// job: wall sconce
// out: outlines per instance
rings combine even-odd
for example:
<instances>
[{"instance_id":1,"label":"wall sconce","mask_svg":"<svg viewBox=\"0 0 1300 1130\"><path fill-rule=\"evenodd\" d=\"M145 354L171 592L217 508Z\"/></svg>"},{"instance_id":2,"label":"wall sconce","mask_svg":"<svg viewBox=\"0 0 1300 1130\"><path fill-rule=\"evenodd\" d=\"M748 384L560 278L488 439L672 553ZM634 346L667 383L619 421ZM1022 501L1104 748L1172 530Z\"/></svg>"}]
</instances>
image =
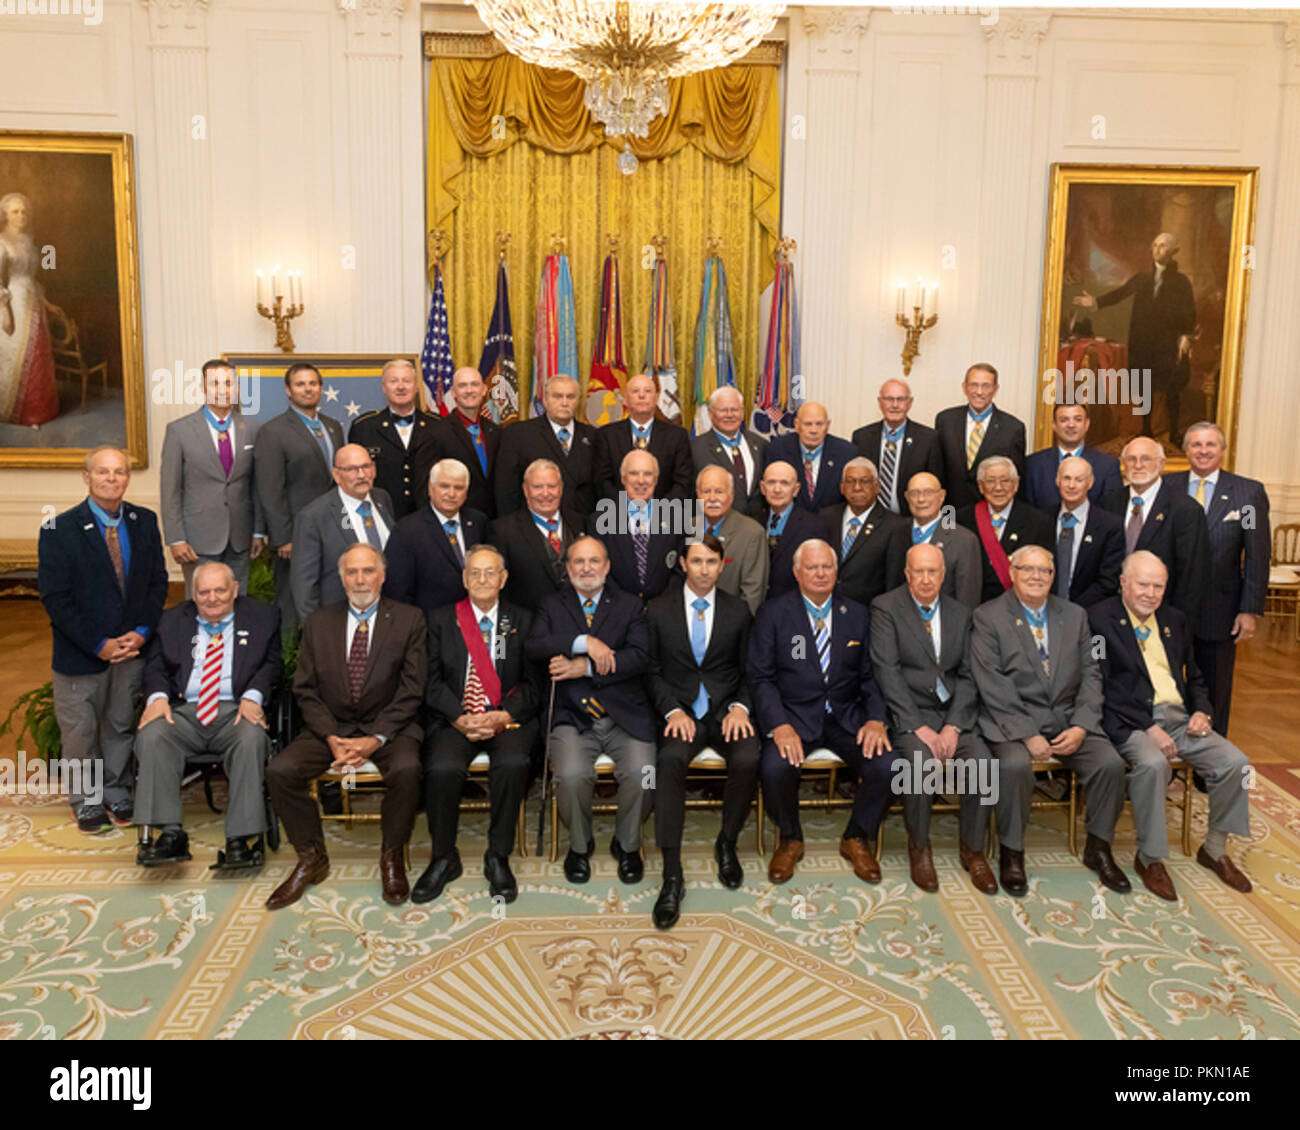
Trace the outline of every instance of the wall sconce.
<instances>
[{"instance_id":1,"label":"wall sconce","mask_svg":"<svg viewBox=\"0 0 1300 1130\"><path fill-rule=\"evenodd\" d=\"M929 286L918 276L911 304L911 315L907 313L908 297L906 284L899 283L897 290L896 323L906 330L906 339L901 355L904 375L909 375L914 360L919 354L919 342L922 332L937 324L938 285Z\"/></svg>"},{"instance_id":2,"label":"wall sconce","mask_svg":"<svg viewBox=\"0 0 1300 1130\"><path fill-rule=\"evenodd\" d=\"M260 268L256 272L256 306L258 314L273 321L276 329L276 347L285 353L294 353L295 346L290 330L290 323L293 318L301 315L304 310L302 275L301 271L285 271L278 263L272 271L269 283Z\"/></svg>"}]
</instances>

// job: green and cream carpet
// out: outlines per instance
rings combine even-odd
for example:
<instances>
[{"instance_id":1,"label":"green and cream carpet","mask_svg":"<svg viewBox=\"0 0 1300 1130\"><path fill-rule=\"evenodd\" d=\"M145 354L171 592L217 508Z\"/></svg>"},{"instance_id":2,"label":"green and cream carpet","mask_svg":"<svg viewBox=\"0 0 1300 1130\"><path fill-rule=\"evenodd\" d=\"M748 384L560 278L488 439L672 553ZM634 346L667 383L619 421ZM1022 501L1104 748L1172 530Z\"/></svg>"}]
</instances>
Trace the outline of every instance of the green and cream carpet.
<instances>
[{"instance_id":1,"label":"green and cream carpet","mask_svg":"<svg viewBox=\"0 0 1300 1130\"><path fill-rule=\"evenodd\" d=\"M734 893L716 883L711 850L718 814L693 810L688 817L685 914L673 932L657 932L649 919L658 888L658 855L648 850L646 881L632 888L618 883L607 849L611 819L598 817L594 879L582 889L566 883L560 862L514 858L522 894L514 904L493 905L480 874L486 816L465 816L459 841L467 873L433 904L390 908L380 900L376 824L328 827L332 877L292 908L271 915L261 903L292 865L288 845L260 871L229 879L207 870L224 833L194 785L185 794L194 861L148 872L134 865L134 829L90 839L77 834L61 801L29 796L0 796L0 1038L374 1039L411 1037L568 1039L928 1038L1274 1039L1300 1037L1300 772L1265 766L1252 797L1252 841L1232 848L1256 892L1241 897L1180 853L1169 867L1181 897L1175 905L1149 895L1132 874L1132 825L1125 813L1115 853L1137 886L1127 898L1108 893L1067 851L1062 816L1037 812L1028 851L1032 890L1024 900L979 895L956 864L954 817L936 815L933 832L941 891L929 896L909 883L900 816L888 821L882 884L862 885L836 853L844 813L807 813L808 853L792 883L774 888L755 850L752 821L741 844L747 883ZM422 819L412 849L412 881L428 861L428 842ZM1195 797L1194 847L1204 835L1205 798Z\"/></svg>"}]
</instances>

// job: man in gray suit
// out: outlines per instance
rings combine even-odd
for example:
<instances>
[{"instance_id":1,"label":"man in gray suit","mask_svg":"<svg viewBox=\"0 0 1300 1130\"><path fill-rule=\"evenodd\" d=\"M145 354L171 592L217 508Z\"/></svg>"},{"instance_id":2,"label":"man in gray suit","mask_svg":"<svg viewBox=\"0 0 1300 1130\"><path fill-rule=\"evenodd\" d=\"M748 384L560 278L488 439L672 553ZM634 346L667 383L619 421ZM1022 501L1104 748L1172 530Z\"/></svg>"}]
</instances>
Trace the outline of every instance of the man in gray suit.
<instances>
[{"instance_id":1,"label":"man in gray suit","mask_svg":"<svg viewBox=\"0 0 1300 1130\"><path fill-rule=\"evenodd\" d=\"M998 886L983 851L990 806L996 802L989 751L977 732L978 702L970 665L970 611L957 600L941 593L945 568L940 548L919 543L906 553L905 583L872 601L870 643L872 668L889 710L889 737L895 751L894 792L902 791L912 881L925 891L937 892L938 884L928 836L933 795L925 783L934 779L936 762L942 779L952 778L961 800L959 828L959 859L978 890L995 895Z\"/></svg>"},{"instance_id":2,"label":"man in gray suit","mask_svg":"<svg viewBox=\"0 0 1300 1130\"><path fill-rule=\"evenodd\" d=\"M1110 843L1124 799L1125 763L1104 734L1102 681L1085 610L1052 594L1055 563L1051 552L1039 546L1023 546L1011 555L1012 589L977 608L973 618L971 659L981 703L979 726L1000 766L1000 795L997 807L1001 887L1012 895L1023 895L1029 890L1024 870L1024 838L1034 786L1032 763L1056 758L1073 771L1087 792L1087 838L1083 860L1111 890L1126 894L1132 887L1112 857Z\"/></svg>"},{"instance_id":3,"label":"man in gray suit","mask_svg":"<svg viewBox=\"0 0 1300 1130\"><path fill-rule=\"evenodd\" d=\"M699 508L701 532L708 532L719 538L724 548L724 563L717 584L718 589L744 599L753 615L765 597L769 579L770 559L765 530L757 521L733 508L735 477L723 467L706 466L696 475L696 491Z\"/></svg>"},{"instance_id":4,"label":"man in gray suit","mask_svg":"<svg viewBox=\"0 0 1300 1130\"><path fill-rule=\"evenodd\" d=\"M701 469L713 465L726 469L733 480L735 507L739 514L758 520L764 511L764 499L760 491L760 483L767 456L768 441L744 427L744 406L738 390L732 386L722 386L714 390L708 401L708 412L712 428L691 440L691 451L695 467Z\"/></svg>"},{"instance_id":5,"label":"man in gray suit","mask_svg":"<svg viewBox=\"0 0 1300 1130\"><path fill-rule=\"evenodd\" d=\"M213 359L201 366L205 400L202 408L166 425L160 474L162 523L170 555L182 567L187 593L190 589L194 570L200 562L220 562L231 567L241 592L247 590L250 558L258 556L266 546L261 511L253 486L253 454L258 422L242 418L234 409L238 402L237 371L226 362Z\"/></svg>"},{"instance_id":6,"label":"man in gray suit","mask_svg":"<svg viewBox=\"0 0 1300 1130\"><path fill-rule=\"evenodd\" d=\"M342 423L318 411L323 389L321 374L311 363L293 363L286 371L285 382L290 406L285 412L262 425L256 436L254 451L254 482L271 546L276 550L274 565L277 602L282 614L282 633L287 637L293 634L298 623L290 582L294 516L306 506L330 489L334 453L345 443Z\"/></svg>"},{"instance_id":7,"label":"man in gray suit","mask_svg":"<svg viewBox=\"0 0 1300 1130\"><path fill-rule=\"evenodd\" d=\"M936 476L928 472L917 472L909 481L905 497L912 516L910 545L930 544L941 550L945 564L944 594L952 597L973 611L981 602L982 576L982 557L978 539L972 532L957 524L952 508L943 508L946 494Z\"/></svg>"},{"instance_id":8,"label":"man in gray suit","mask_svg":"<svg viewBox=\"0 0 1300 1130\"><path fill-rule=\"evenodd\" d=\"M390 496L384 490L373 487L376 470L367 449L357 444L340 446L335 455L332 475L337 488L323 494L299 513L294 524L293 540L294 550L291 562L291 591L299 618L304 621L316 608L343 600L344 592L337 564L340 557L353 543L366 542L382 552L396 521Z\"/></svg>"}]
</instances>

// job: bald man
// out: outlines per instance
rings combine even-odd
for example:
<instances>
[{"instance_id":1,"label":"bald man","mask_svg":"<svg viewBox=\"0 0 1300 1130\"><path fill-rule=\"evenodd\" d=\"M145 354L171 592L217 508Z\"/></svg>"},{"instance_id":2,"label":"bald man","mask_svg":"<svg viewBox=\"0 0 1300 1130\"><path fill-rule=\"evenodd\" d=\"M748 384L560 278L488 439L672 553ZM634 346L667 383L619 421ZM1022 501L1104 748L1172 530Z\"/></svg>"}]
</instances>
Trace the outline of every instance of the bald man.
<instances>
[{"instance_id":1,"label":"bald man","mask_svg":"<svg viewBox=\"0 0 1300 1130\"><path fill-rule=\"evenodd\" d=\"M437 460L454 458L466 466L470 473L468 493L465 504L469 508L481 512L490 520L495 517L496 508L493 479L502 431L483 410L488 394L488 387L479 371L470 365L457 369L453 376L451 390L455 407L436 424L434 449Z\"/></svg>"},{"instance_id":2,"label":"bald man","mask_svg":"<svg viewBox=\"0 0 1300 1130\"><path fill-rule=\"evenodd\" d=\"M1168 571L1168 585L1164 600L1195 620L1208 596L1210 545L1205 511L1184 490L1163 481L1165 455L1163 446L1152 438L1139 437L1129 441L1121 451L1121 465L1129 486L1104 496L1101 506L1120 517L1125 527L1125 555L1144 548L1159 557Z\"/></svg>"},{"instance_id":3,"label":"bald man","mask_svg":"<svg viewBox=\"0 0 1300 1130\"><path fill-rule=\"evenodd\" d=\"M816 513L827 507L839 505L845 501L841 489L841 478L844 466L859 453L851 442L830 434L830 418L824 405L814 401L807 401L797 410L793 432L771 440L768 453L768 462L782 461L794 467L798 475L797 506Z\"/></svg>"},{"instance_id":4,"label":"bald man","mask_svg":"<svg viewBox=\"0 0 1300 1130\"><path fill-rule=\"evenodd\" d=\"M744 403L735 386L722 386L714 391L707 402L711 428L692 439L691 447L692 458L698 473L710 465L726 469L733 479L734 509L740 514L756 520L763 514L764 502L760 489L761 476L767 460L769 441L744 426Z\"/></svg>"},{"instance_id":5,"label":"bald man","mask_svg":"<svg viewBox=\"0 0 1300 1130\"><path fill-rule=\"evenodd\" d=\"M560 469L565 505L584 516L592 512L596 501L596 428L575 418L579 396L579 385L570 375L558 374L548 381L543 391L544 415L515 423L504 429L498 446L497 463L493 475L497 518L522 509L526 503L522 484L525 471L536 459L549 460Z\"/></svg>"},{"instance_id":6,"label":"bald man","mask_svg":"<svg viewBox=\"0 0 1300 1130\"><path fill-rule=\"evenodd\" d=\"M907 381L892 378L881 385L877 399L882 419L854 430L852 441L859 453L878 467L880 482L879 500L888 509L905 517L911 516L904 491L913 475L924 472L939 476L942 466L935 433L932 428L910 419L913 397Z\"/></svg>"},{"instance_id":7,"label":"bald man","mask_svg":"<svg viewBox=\"0 0 1300 1130\"><path fill-rule=\"evenodd\" d=\"M293 548L290 571L290 582L298 618L301 622L318 607L344 599L337 564L340 554L350 545L363 541L383 550L396 524L391 498L386 491L374 487L375 465L366 448L355 444L345 444L335 451L332 472L335 488L326 492L299 512L294 522Z\"/></svg>"},{"instance_id":8,"label":"bald man","mask_svg":"<svg viewBox=\"0 0 1300 1130\"><path fill-rule=\"evenodd\" d=\"M1093 466L1084 457L1070 456L1059 462L1055 483L1059 504L1056 520L1056 594L1086 608L1112 596L1117 592L1119 572L1124 556L1124 532L1122 524L1116 516L1091 500L1094 475Z\"/></svg>"},{"instance_id":9,"label":"bald man","mask_svg":"<svg viewBox=\"0 0 1300 1130\"><path fill-rule=\"evenodd\" d=\"M647 450L656 457L660 469L656 498L688 500L693 497L694 469L689 437L684 428L655 417L659 385L653 376L643 373L631 377L626 384L624 398L628 413L627 418L602 426L596 435L598 489L602 498L616 500L621 489L620 474L623 458L634 449Z\"/></svg>"},{"instance_id":10,"label":"bald man","mask_svg":"<svg viewBox=\"0 0 1300 1130\"><path fill-rule=\"evenodd\" d=\"M391 497L395 518L399 520L419 508L424 496L423 484L436 457L436 418L419 408L420 377L413 362L406 358L396 358L384 363L381 375L381 383L386 402L385 408L360 415L350 426L347 442L365 447L376 467L375 485Z\"/></svg>"}]
</instances>

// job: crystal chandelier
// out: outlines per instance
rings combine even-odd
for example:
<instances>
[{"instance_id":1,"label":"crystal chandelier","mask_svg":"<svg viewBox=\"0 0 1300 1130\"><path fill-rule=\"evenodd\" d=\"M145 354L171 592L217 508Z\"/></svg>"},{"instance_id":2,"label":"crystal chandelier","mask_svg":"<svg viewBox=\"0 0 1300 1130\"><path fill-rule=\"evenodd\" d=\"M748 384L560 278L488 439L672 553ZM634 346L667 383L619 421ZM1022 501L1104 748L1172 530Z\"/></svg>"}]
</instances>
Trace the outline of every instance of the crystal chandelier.
<instances>
[{"instance_id":1,"label":"crystal chandelier","mask_svg":"<svg viewBox=\"0 0 1300 1130\"><path fill-rule=\"evenodd\" d=\"M785 3L699 3L686 0L471 0L483 20L507 50L533 64L570 71L587 81L585 108L605 126L607 135L647 137L651 121L669 107L667 79L723 66L747 55L773 27L785 8Z\"/></svg>"}]
</instances>

